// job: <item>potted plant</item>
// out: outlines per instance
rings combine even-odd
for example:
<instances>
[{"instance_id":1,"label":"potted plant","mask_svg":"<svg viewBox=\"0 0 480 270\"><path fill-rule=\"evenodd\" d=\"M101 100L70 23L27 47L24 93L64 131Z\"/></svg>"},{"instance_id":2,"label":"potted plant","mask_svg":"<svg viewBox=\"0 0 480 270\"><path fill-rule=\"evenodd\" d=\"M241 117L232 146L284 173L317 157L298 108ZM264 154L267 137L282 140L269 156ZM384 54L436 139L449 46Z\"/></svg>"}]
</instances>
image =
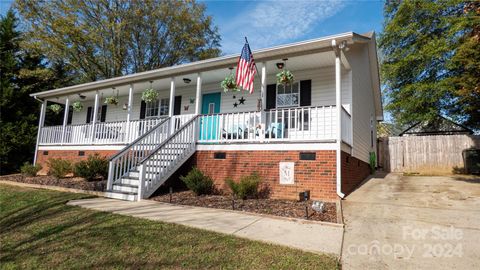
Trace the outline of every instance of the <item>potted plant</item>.
<instances>
[{"instance_id":1,"label":"potted plant","mask_svg":"<svg viewBox=\"0 0 480 270\"><path fill-rule=\"evenodd\" d=\"M83 104L79 101L77 101L72 104L73 111L78 112L82 111L83 107Z\"/></svg>"},{"instance_id":2,"label":"potted plant","mask_svg":"<svg viewBox=\"0 0 480 270\"><path fill-rule=\"evenodd\" d=\"M142 93L142 100L146 102L146 103L150 103L156 101L158 99L158 95L159 95L157 91L152 88L151 88L144 90Z\"/></svg>"},{"instance_id":3,"label":"potted plant","mask_svg":"<svg viewBox=\"0 0 480 270\"><path fill-rule=\"evenodd\" d=\"M49 109L56 114L60 114L59 113L62 109L62 107L58 104L53 104L49 106Z\"/></svg>"},{"instance_id":4,"label":"potted plant","mask_svg":"<svg viewBox=\"0 0 480 270\"><path fill-rule=\"evenodd\" d=\"M118 105L119 102L117 97L111 96L112 97L107 97L105 100L105 104L116 105Z\"/></svg>"},{"instance_id":5,"label":"potted plant","mask_svg":"<svg viewBox=\"0 0 480 270\"><path fill-rule=\"evenodd\" d=\"M238 91L240 90L237 84L236 83L235 79L233 74L229 74L221 83L221 86L224 90L224 92L233 91Z\"/></svg>"},{"instance_id":6,"label":"potted plant","mask_svg":"<svg viewBox=\"0 0 480 270\"><path fill-rule=\"evenodd\" d=\"M277 84L289 84L293 83L294 79L294 77L292 73L288 70L282 70L282 71L276 74L277 82Z\"/></svg>"}]
</instances>

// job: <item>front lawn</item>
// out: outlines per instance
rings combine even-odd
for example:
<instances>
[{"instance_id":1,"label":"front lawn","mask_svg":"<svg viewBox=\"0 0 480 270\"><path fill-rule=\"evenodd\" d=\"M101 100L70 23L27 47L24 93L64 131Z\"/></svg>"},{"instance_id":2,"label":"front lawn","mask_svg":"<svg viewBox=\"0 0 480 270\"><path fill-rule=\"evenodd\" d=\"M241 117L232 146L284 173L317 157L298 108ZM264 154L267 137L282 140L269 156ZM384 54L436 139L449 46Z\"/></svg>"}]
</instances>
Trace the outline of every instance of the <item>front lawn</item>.
<instances>
[{"instance_id":1,"label":"front lawn","mask_svg":"<svg viewBox=\"0 0 480 270\"><path fill-rule=\"evenodd\" d=\"M86 195L23 188L0 185L0 268L5 269L17 268L40 269L74 268L78 269L93 268L122 268L202 269L211 268L244 269L334 269L338 267L335 258L292 249L181 226L100 212L64 205L69 200L87 197Z\"/></svg>"}]
</instances>

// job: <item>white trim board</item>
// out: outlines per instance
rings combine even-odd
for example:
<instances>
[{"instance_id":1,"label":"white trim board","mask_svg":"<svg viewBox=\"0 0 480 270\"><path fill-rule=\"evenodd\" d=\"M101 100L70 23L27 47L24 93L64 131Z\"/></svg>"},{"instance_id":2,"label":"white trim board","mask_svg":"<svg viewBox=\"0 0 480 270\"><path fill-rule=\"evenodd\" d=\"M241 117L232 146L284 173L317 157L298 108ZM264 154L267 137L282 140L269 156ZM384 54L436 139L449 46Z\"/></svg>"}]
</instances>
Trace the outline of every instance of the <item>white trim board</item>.
<instances>
[{"instance_id":1,"label":"white trim board","mask_svg":"<svg viewBox=\"0 0 480 270\"><path fill-rule=\"evenodd\" d=\"M213 144L209 145L205 144L197 144L196 150L199 151L297 151L330 150L336 150L336 143L297 143L293 144L279 143L269 143L267 144Z\"/></svg>"},{"instance_id":2,"label":"white trim board","mask_svg":"<svg viewBox=\"0 0 480 270\"><path fill-rule=\"evenodd\" d=\"M110 150L121 150L127 145L67 145L61 146L55 145L57 146L39 146L38 150L40 151L49 150L53 151L54 150L75 151L89 151Z\"/></svg>"}]
</instances>

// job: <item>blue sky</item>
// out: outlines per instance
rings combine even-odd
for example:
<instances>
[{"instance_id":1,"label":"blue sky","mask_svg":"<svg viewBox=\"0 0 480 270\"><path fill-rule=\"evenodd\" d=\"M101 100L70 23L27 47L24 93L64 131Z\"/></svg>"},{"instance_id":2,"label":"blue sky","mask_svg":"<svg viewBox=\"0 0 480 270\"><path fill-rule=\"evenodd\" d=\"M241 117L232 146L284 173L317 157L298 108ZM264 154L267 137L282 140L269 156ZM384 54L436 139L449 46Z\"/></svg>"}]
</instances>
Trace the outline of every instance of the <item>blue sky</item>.
<instances>
[{"instance_id":1,"label":"blue sky","mask_svg":"<svg viewBox=\"0 0 480 270\"><path fill-rule=\"evenodd\" d=\"M224 54L239 53L244 43L244 36L248 37L252 50L334 34L352 31L362 33L374 30L378 33L382 27L383 16L382 15L383 1L379 0L296 0L241 1L199 0L207 5L207 13L212 16L222 38L222 50ZM13 2L12 0L0 0L0 14L4 15Z\"/></svg>"}]
</instances>

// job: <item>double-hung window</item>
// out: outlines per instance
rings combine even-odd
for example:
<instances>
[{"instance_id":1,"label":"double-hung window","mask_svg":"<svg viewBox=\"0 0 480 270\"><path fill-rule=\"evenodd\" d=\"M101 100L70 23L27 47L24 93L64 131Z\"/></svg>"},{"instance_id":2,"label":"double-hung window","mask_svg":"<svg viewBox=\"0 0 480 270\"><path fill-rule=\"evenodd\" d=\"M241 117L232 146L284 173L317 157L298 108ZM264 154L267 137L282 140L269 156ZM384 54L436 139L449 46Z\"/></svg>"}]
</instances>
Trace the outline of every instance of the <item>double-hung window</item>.
<instances>
[{"instance_id":1,"label":"double-hung window","mask_svg":"<svg viewBox=\"0 0 480 270\"><path fill-rule=\"evenodd\" d=\"M277 108L290 107L294 107L299 106L300 102L300 95L299 93L300 89L300 85L297 81L292 84L285 85L283 84L279 84L277 85L276 106Z\"/></svg>"},{"instance_id":2,"label":"double-hung window","mask_svg":"<svg viewBox=\"0 0 480 270\"><path fill-rule=\"evenodd\" d=\"M154 118L156 117L168 115L169 111L169 101L168 97L163 99L157 100L153 102L150 102L146 103L145 117L148 118Z\"/></svg>"}]
</instances>

